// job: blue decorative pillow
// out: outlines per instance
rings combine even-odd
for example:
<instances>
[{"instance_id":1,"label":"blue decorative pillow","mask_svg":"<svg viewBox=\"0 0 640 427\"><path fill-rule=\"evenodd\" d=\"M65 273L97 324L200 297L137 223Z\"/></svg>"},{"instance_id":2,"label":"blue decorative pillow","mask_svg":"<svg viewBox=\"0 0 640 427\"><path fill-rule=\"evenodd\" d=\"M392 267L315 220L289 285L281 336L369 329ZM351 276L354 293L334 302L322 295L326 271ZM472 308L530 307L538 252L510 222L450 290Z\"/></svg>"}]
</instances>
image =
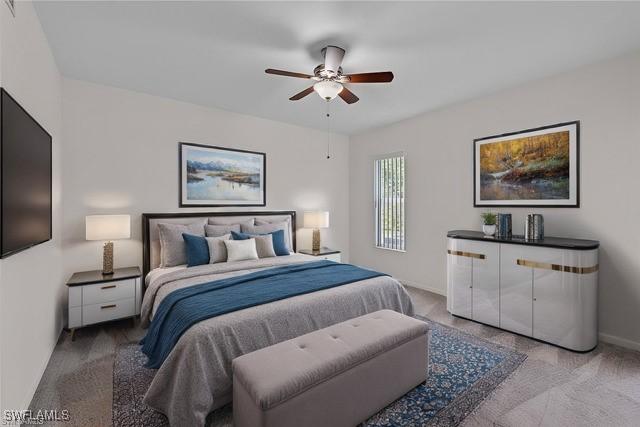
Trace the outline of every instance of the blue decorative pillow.
<instances>
[{"instance_id":1,"label":"blue decorative pillow","mask_svg":"<svg viewBox=\"0 0 640 427\"><path fill-rule=\"evenodd\" d=\"M285 242L285 235L284 230L278 230L268 233L256 234L259 235L265 235L269 234L273 236L272 237L274 251L277 256L282 256L289 255L290 253ZM251 234L242 233L231 231L232 238L235 240L245 240L255 236Z\"/></svg>"},{"instance_id":2,"label":"blue decorative pillow","mask_svg":"<svg viewBox=\"0 0 640 427\"><path fill-rule=\"evenodd\" d=\"M205 237L183 233L182 236L185 242L187 265L189 267L200 265L208 264L210 259L209 248L207 241Z\"/></svg>"}]
</instances>

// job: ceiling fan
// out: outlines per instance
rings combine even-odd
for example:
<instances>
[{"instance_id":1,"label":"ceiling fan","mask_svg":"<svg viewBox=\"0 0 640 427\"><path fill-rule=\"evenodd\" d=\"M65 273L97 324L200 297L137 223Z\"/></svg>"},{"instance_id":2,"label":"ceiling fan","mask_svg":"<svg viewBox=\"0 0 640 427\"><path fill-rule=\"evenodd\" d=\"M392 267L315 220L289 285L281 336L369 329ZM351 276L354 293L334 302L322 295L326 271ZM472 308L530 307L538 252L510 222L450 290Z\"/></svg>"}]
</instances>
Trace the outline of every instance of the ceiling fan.
<instances>
[{"instance_id":1,"label":"ceiling fan","mask_svg":"<svg viewBox=\"0 0 640 427\"><path fill-rule=\"evenodd\" d=\"M394 77L391 71L351 74L343 74L341 64L345 54L345 50L339 47L330 45L322 49L322 54L324 58L324 63L317 66L314 70L313 75L274 69L266 69L265 72L269 74L307 79L317 81L314 85L296 94L289 99L293 101L299 100L315 91L321 97L327 101L333 100L337 95L348 104L352 104L360 100L354 93L344 86L345 83L387 83L392 81Z\"/></svg>"}]
</instances>

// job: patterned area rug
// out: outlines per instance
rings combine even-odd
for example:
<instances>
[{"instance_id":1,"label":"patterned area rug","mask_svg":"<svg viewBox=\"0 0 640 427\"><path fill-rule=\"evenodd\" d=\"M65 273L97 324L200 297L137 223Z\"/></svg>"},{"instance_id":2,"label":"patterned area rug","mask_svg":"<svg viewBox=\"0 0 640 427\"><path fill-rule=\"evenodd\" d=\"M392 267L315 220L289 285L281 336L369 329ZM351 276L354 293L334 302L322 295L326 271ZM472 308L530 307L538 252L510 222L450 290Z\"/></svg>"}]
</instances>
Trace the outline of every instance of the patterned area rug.
<instances>
[{"instance_id":1,"label":"patterned area rug","mask_svg":"<svg viewBox=\"0 0 640 427\"><path fill-rule=\"evenodd\" d=\"M526 355L418 316L429 324L431 330L430 347L429 374L426 383L417 387L362 424L373 427L390 426L457 426L503 381L526 359ZM137 344L126 344L118 349L115 360L113 384L113 425L117 427L152 426L168 426L167 420L164 416L145 405L142 401L145 393L155 374L155 370L145 368L146 357L141 353ZM218 427L232 426L232 412L230 404L213 412L208 418L208 425Z\"/></svg>"}]
</instances>

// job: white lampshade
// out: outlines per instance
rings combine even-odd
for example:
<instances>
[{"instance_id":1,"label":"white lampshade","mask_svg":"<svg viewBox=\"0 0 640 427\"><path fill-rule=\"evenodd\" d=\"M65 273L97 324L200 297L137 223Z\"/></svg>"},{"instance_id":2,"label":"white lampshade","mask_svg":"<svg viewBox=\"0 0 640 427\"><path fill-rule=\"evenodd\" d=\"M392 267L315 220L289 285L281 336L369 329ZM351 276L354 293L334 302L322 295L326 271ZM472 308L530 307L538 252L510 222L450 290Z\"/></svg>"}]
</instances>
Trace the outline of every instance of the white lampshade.
<instances>
[{"instance_id":1,"label":"white lampshade","mask_svg":"<svg viewBox=\"0 0 640 427\"><path fill-rule=\"evenodd\" d=\"M342 84L334 81L328 80L324 80L317 83L313 86L314 89L319 96L326 100L331 100L335 98L341 92L343 88Z\"/></svg>"},{"instance_id":2,"label":"white lampshade","mask_svg":"<svg viewBox=\"0 0 640 427\"><path fill-rule=\"evenodd\" d=\"M323 211L311 211L309 212L304 212L304 228L329 228L329 212Z\"/></svg>"},{"instance_id":3,"label":"white lampshade","mask_svg":"<svg viewBox=\"0 0 640 427\"><path fill-rule=\"evenodd\" d=\"M130 215L92 215L90 216L86 216L86 240L107 240L126 239L130 238Z\"/></svg>"}]
</instances>

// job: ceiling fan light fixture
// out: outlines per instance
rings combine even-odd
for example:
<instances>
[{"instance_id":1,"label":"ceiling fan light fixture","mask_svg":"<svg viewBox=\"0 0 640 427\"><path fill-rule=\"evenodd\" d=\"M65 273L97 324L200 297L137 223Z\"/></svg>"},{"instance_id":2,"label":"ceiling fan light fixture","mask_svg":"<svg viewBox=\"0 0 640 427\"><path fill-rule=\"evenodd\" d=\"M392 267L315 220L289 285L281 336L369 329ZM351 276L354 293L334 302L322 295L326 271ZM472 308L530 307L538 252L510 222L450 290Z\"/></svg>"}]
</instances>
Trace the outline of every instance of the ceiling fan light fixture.
<instances>
[{"instance_id":1,"label":"ceiling fan light fixture","mask_svg":"<svg viewBox=\"0 0 640 427\"><path fill-rule=\"evenodd\" d=\"M328 101L334 99L343 89L342 84L332 80L324 80L314 84L313 88L317 94L322 98Z\"/></svg>"}]
</instances>

